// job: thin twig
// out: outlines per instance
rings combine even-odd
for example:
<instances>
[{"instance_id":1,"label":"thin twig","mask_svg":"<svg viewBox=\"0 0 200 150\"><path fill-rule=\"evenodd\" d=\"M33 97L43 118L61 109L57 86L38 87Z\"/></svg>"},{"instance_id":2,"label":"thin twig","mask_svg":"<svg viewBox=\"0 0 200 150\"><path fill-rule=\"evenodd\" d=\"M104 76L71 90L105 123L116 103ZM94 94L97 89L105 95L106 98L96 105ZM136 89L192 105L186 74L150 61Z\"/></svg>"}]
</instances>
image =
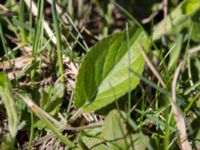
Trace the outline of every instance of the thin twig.
<instances>
[{"instance_id":1,"label":"thin twig","mask_svg":"<svg viewBox=\"0 0 200 150\"><path fill-rule=\"evenodd\" d=\"M46 112L43 110L38 106L31 100L27 97L25 97L20 94L16 92L14 93L23 100L28 106L29 108L30 106L31 110L36 109L40 111L40 113L41 113L54 123L56 125L61 128L61 127L64 125L60 124L60 122L55 119Z\"/></svg>"},{"instance_id":2,"label":"thin twig","mask_svg":"<svg viewBox=\"0 0 200 150\"><path fill-rule=\"evenodd\" d=\"M175 72L172 83L172 111L174 115L176 123L176 125L178 129L181 141L181 144L182 150L192 150L191 146L187 138L186 125L185 126L184 116L183 116L181 111L175 103L176 103L176 88L177 82L181 68L183 64L183 61L181 61L178 67Z\"/></svg>"},{"instance_id":3,"label":"thin twig","mask_svg":"<svg viewBox=\"0 0 200 150\"><path fill-rule=\"evenodd\" d=\"M130 110L130 113L133 112L138 105L141 101L143 99L139 98L141 99L137 100L135 106L134 104Z\"/></svg>"},{"instance_id":4,"label":"thin twig","mask_svg":"<svg viewBox=\"0 0 200 150\"><path fill-rule=\"evenodd\" d=\"M34 140L32 146L34 146L32 147L37 146L45 142L46 141L51 140L49 139L56 137L52 134L48 134L50 135L47 135L36 140ZM26 142L26 143L22 145L22 149L27 149L28 145L28 142Z\"/></svg>"},{"instance_id":5,"label":"thin twig","mask_svg":"<svg viewBox=\"0 0 200 150\"><path fill-rule=\"evenodd\" d=\"M176 45L176 42L170 49L164 57L164 59L160 62L159 66L161 66L164 61L172 51L172 49L173 51Z\"/></svg>"},{"instance_id":6,"label":"thin twig","mask_svg":"<svg viewBox=\"0 0 200 150\"><path fill-rule=\"evenodd\" d=\"M140 50L141 48L141 52L147 64L152 72L161 84L165 89L166 87L166 86L162 78L159 74L158 72L149 59L150 58L148 58L143 46L141 46Z\"/></svg>"},{"instance_id":7,"label":"thin twig","mask_svg":"<svg viewBox=\"0 0 200 150\"><path fill-rule=\"evenodd\" d=\"M200 44L199 46L192 48L189 50L189 53L192 54L200 51Z\"/></svg>"},{"instance_id":8,"label":"thin twig","mask_svg":"<svg viewBox=\"0 0 200 150\"><path fill-rule=\"evenodd\" d=\"M159 5L156 11L152 13L149 17L142 20L142 24L145 24L150 22L159 12L163 7L162 3L161 5Z\"/></svg>"},{"instance_id":9,"label":"thin twig","mask_svg":"<svg viewBox=\"0 0 200 150\"><path fill-rule=\"evenodd\" d=\"M143 25L144 24L147 24L148 23L158 14L159 10L153 13L147 18L146 18L141 21Z\"/></svg>"},{"instance_id":10,"label":"thin twig","mask_svg":"<svg viewBox=\"0 0 200 150\"><path fill-rule=\"evenodd\" d=\"M178 129L181 141L181 144L182 150L192 150L191 145L190 145L188 140L187 137L186 127L184 118L181 111L177 105L176 107L176 87L178 78L181 68L183 64L183 60L179 65L175 72L172 84L172 102L171 100L172 107L172 111L174 115L176 123L177 129ZM143 47L141 45L141 52L147 64L153 73L160 82L163 87L166 88L166 86L163 81L161 77L153 65L148 58L145 52Z\"/></svg>"},{"instance_id":11,"label":"thin twig","mask_svg":"<svg viewBox=\"0 0 200 150\"><path fill-rule=\"evenodd\" d=\"M66 125L60 129L61 132L65 130L77 132L79 132L86 129L98 127L102 127L103 125L103 123L101 122L97 123L95 123L79 127L73 127L69 125ZM50 135L47 135L38 139L33 141L33 146L37 146L45 142L46 141L50 140L50 139L55 137L56 136L52 134L48 134ZM24 150L25 149L26 149L28 145L28 143L26 143L22 146Z\"/></svg>"}]
</instances>

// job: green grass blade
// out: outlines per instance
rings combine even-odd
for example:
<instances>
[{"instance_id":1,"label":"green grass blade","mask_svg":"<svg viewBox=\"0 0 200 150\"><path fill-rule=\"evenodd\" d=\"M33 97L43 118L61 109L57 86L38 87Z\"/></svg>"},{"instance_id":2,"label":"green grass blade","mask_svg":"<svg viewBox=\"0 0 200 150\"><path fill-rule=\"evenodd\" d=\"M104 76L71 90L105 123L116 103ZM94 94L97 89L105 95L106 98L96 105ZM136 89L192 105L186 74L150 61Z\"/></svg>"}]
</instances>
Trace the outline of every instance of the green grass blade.
<instances>
[{"instance_id":1,"label":"green grass blade","mask_svg":"<svg viewBox=\"0 0 200 150\"><path fill-rule=\"evenodd\" d=\"M20 22L22 22L23 24L25 17L24 19L25 9L25 5L24 0L20 0L19 14L19 18ZM26 41L26 37L25 30L23 27L20 27L20 34L22 42L25 42Z\"/></svg>"},{"instance_id":2,"label":"green grass blade","mask_svg":"<svg viewBox=\"0 0 200 150\"><path fill-rule=\"evenodd\" d=\"M52 8L53 20L54 28L56 33L57 43L56 42L57 48L58 61L59 69L59 74L61 78L61 81L64 82L64 75L63 77L64 71L63 65L62 50L62 45L60 33L59 24L58 19L59 21L58 17L56 7L55 1L52 1L52 6L51 4Z\"/></svg>"},{"instance_id":3,"label":"green grass blade","mask_svg":"<svg viewBox=\"0 0 200 150\"><path fill-rule=\"evenodd\" d=\"M15 102L12 91L11 86L7 78L7 77L6 73L2 72L0 72L0 95L2 98L4 105L5 106L8 117L8 126L10 133L13 139L14 138L15 138L18 129L17 129L19 121L17 110Z\"/></svg>"},{"instance_id":4,"label":"green grass blade","mask_svg":"<svg viewBox=\"0 0 200 150\"><path fill-rule=\"evenodd\" d=\"M74 147L74 143L69 140L68 138L63 135L62 134L59 130L57 126L56 126L52 123L52 119L50 122L48 115L47 117L47 113L42 110L42 109L32 102L29 98L25 97L20 94L16 93L19 98L23 100L31 109L35 114L37 116L44 122L49 129L53 132L55 136L61 140L62 142L66 144L66 146L70 147Z\"/></svg>"},{"instance_id":5,"label":"green grass blade","mask_svg":"<svg viewBox=\"0 0 200 150\"><path fill-rule=\"evenodd\" d=\"M167 90L164 89L160 87L151 81L139 74L133 70L130 69L130 70L135 76L139 78L144 82L152 87L161 93L166 94L167 94Z\"/></svg>"},{"instance_id":6,"label":"green grass blade","mask_svg":"<svg viewBox=\"0 0 200 150\"><path fill-rule=\"evenodd\" d=\"M192 86L185 90L184 95L187 95L194 90L197 89L197 90L200 89L200 81L197 82Z\"/></svg>"},{"instance_id":7,"label":"green grass blade","mask_svg":"<svg viewBox=\"0 0 200 150\"><path fill-rule=\"evenodd\" d=\"M32 64L35 64L36 62L37 55L37 51L39 48L41 40L41 38L43 38L42 32L43 28L43 23L44 13L43 15L44 11L43 13L44 7L44 0L40 0L38 5L39 7L37 20L37 24L35 34L33 46L32 55ZM31 80L34 81L35 76L36 68L31 72Z\"/></svg>"},{"instance_id":8,"label":"green grass blade","mask_svg":"<svg viewBox=\"0 0 200 150\"><path fill-rule=\"evenodd\" d=\"M14 57L13 53L9 53L11 52L8 46L7 47L7 42L4 36L4 33L3 32L1 20L0 21L0 37L1 41L4 51L5 55L8 60L14 58Z\"/></svg>"}]
</instances>

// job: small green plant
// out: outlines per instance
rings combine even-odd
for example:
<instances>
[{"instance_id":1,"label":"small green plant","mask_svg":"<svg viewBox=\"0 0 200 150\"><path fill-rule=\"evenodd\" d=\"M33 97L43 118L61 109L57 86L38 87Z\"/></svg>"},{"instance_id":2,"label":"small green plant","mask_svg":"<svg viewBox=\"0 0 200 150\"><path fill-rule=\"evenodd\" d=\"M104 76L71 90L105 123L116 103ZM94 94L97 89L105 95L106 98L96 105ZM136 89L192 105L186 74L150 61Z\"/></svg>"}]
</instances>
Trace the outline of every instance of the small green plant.
<instances>
[{"instance_id":1,"label":"small green plant","mask_svg":"<svg viewBox=\"0 0 200 150\"><path fill-rule=\"evenodd\" d=\"M0 62L0 149L6 150L15 149L56 149L95 150L156 149L181 149L185 150L200 149L200 113L199 109L200 103L200 57L199 53L200 29L200 0L194 0L169 0L160 2L151 0L130 1L116 0L107 1L93 0L44 1L14 0L10 0L0 3Z\"/></svg>"},{"instance_id":2,"label":"small green plant","mask_svg":"<svg viewBox=\"0 0 200 150\"><path fill-rule=\"evenodd\" d=\"M141 74L144 68L144 60L140 52L140 46L143 45L147 51L149 49L150 41L147 36L146 33L139 29L132 29L134 30L127 31L113 35L109 36L98 43L93 47L84 59L81 65L78 76L77 75L75 94L75 106L79 108L79 107L83 106L83 111L94 111L106 106L125 94L130 90L136 87L139 82L138 78L132 74L129 76L130 69L135 71L140 74ZM128 32L130 39L127 39L126 32ZM127 40L129 40L129 46L127 46ZM130 82L130 87L128 86Z\"/></svg>"}]
</instances>

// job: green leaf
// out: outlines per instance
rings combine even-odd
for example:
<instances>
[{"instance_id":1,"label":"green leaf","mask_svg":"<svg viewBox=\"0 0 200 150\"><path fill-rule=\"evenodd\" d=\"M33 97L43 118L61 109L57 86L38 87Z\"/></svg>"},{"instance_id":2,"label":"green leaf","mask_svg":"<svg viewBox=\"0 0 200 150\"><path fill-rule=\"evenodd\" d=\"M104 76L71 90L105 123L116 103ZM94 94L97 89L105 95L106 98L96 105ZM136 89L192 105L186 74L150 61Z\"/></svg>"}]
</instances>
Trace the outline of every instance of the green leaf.
<instances>
[{"instance_id":1,"label":"green leaf","mask_svg":"<svg viewBox=\"0 0 200 150\"><path fill-rule=\"evenodd\" d=\"M60 83L56 83L53 85L47 86L43 88L40 89L41 97L41 102L40 107L45 111L53 116L55 116L58 111L60 106L62 103L62 99L64 95L64 91L65 89L64 84ZM41 120L39 120L35 123L35 127L36 127L40 130L44 129L46 126L45 122Z\"/></svg>"},{"instance_id":2,"label":"green leaf","mask_svg":"<svg viewBox=\"0 0 200 150\"><path fill-rule=\"evenodd\" d=\"M148 142L148 138L146 136L142 136L138 133L132 134L127 130L126 125L120 114L117 110L112 110L106 117L102 128L98 128L88 129L84 130L84 133L81 133L79 140L80 146L84 149L105 150L109 150L128 149L135 149L144 150L146 147L146 143Z\"/></svg>"},{"instance_id":3,"label":"green leaf","mask_svg":"<svg viewBox=\"0 0 200 150\"><path fill-rule=\"evenodd\" d=\"M64 91L65 89L64 84L60 83L57 83L52 86L48 86L44 88L43 93L41 93L42 95L42 99L44 102L42 108L46 111L52 115L54 115L58 110L61 104L63 96L64 96Z\"/></svg>"},{"instance_id":4,"label":"green leaf","mask_svg":"<svg viewBox=\"0 0 200 150\"><path fill-rule=\"evenodd\" d=\"M191 61L191 64L192 78L193 82L197 82L200 81L200 55L195 56L197 57L191 58L190 63Z\"/></svg>"},{"instance_id":5,"label":"green leaf","mask_svg":"<svg viewBox=\"0 0 200 150\"><path fill-rule=\"evenodd\" d=\"M11 150L18 149L13 145L15 145L15 141L11 135L12 134L7 133L9 134L4 134L3 137L0 138L0 149L3 150Z\"/></svg>"},{"instance_id":6,"label":"green leaf","mask_svg":"<svg viewBox=\"0 0 200 150\"><path fill-rule=\"evenodd\" d=\"M23 28L27 30L28 30L28 31L33 33L34 31L34 29L30 26L29 25L22 22L21 21L14 18L12 18L13 25L14 25L18 27Z\"/></svg>"},{"instance_id":7,"label":"green leaf","mask_svg":"<svg viewBox=\"0 0 200 150\"><path fill-rule=\"evenodd\" d=\"M200 23L193 23L193 28L191 36L192 40L196 42L200 42L200 30L199 26L200 28Z\"/></svg>"},{"instance_id":8,"label":"green leaf","mask_svg":"<svg viewBox=\"0 0 200 150\"><path fill-rule=\"evenodd\" d=\"M200 25L200 11L198 11L192 18L192 26L193 24L192 28L191 39L196 42L200 42L200 27L199 29ZM189 30L191 30L191 26L189 26Z\"/></svg>"},{"instance_id":9,"label":"green leaf","mask_svg":"<svg viewBox=\"0 0 200 150\"><path fill-rule=\"evenodd\" d=\"M196 11L200 9L200 1L198 0L185 0L183 4L183 8L182 6L183 10L183 14L184 13L188 15L191 15L195 13L196 13Z\"/></svg>"},{"instance_id":10,"label":"green leaf","mask_svg":"<svg viewBox=\"0 0 200 150\"><path fill-rule=\"evenodd\" d=\"M193 16L199 9L200 11L200 1L198 0L185 0L173 11L168 15L167 20L162 20L154 29L153 36L153 40L157 40L161 38L162 34L163 36L166 32L166 34L170 34L176 32L177 29L180 30L185 26L188 25L188 22L191 16Z\"/></svg>"},{"instance_id":11,"label":"green leaf","mask_svg":"<svg viewBox=\"0 0 200 150\"><path fill-rule=\"evenodd\" d=\"M144 137L144 139L141 138L139 134L130 134L127 129L124 121L120 115L119 111L115 110L112 110L105 119L102 131L102 137L108 141L110 142L108 144L114 148L112 149L127 149L131 147L134 147L134 149L138 149L143 150L147 147L146 146L143 142L145 142L142 140L147 140L147 137Z\"/></svg>"},{"instance_id":12,"label":"green leaf","mask_svg":"<svg viewBox=\"0 0 200 150\"><path fill-rule=\"evenodd\" d=\"M117 110L114 110L110 112L106 118L103 126L102 135L106 140L113 141L113 146L119 146L121 148L127 148L126 145L127 141L126 137L128 132L127 132L125 124L120 114Z\"/></svg>"},{"instance_id":13,"label":"green leaf","mask_svg":"<svg viewBox=\"0 0 200 150\"><path fill-rule=\"evenodd\" d=\"M2 100L5 106L8 117L8 127L12 138L15 138L16 134L18 129L17 129L19 121L18 115L15 102L12 91L11 86L7 77L6 73L4 72L0 72L0 95L2 98Z\"/></svg>"},{"instance_id":14,"label":"green leaf","mask_svg":"<svg viewBox=\"0 0 200 150\"><path fill-rule=\"evenodd\" d=\"M111 147L108 146L104 144L103 145L104 141L100 136L101 130L101 128L94 128L92 129L88 129L84 130L85 134L80 135L79 144L82 148L83 149L101 150L111 150Z\"/></svg>"},{"instance_id":15,"label":"green leaf","mask_svg":"<svg viewBox=\"0 0 200 150\"><path fill-rule=\"evenodd\" d=\"M140 52L140 46L143 45L146 51L148 51L150 42L145 32L140 29L128 30L129 38L127 43L127 32L118 33L107 37L99 42L88 52L81 65L77 78L76 82L75 95L75 106L79 108L79 107L83 106L83 111L94 111L99 109L111 103L128 92L136 87L140 80L132 74L129 74L130 68L139 74L143 73L144 65L144 61L143 57ZM130 89L128 88L130 84Z\"/></svg>"},{"instance_id":16,"label":"green leaf","mask_svg":"<svg viewBox=\"0 0 200 150\"><path fill-rule=\"evenodd\" d=\"M168 65L168 67L169 69L176 66L182 47L183 37L183 35L181 34L177 36L177 38L174 43L175 45L174 49L173 47L171 54L170 52L170 59Z\"/></svg>"}]
</instances>

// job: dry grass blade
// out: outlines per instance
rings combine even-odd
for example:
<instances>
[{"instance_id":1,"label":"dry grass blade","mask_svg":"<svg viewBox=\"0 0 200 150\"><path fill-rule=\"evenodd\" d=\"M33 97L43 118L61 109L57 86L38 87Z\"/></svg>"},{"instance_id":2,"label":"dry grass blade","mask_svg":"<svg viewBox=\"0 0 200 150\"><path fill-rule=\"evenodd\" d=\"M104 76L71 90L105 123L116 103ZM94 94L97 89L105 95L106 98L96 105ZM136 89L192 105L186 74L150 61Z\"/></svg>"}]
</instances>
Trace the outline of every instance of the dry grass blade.
<instances>
[{"instance_id":1,"label":"dry grass blade","mask_svg":"<svg viewBox=\"0 0 200 150\"><path fill-rule=\"evenodd\" d=\"M58 138L65 144L67 145L65 146L72 147L76 146L74 144L74 143L61 133L59 129L60 128L62 127L62 124L52 117L47 113L44 111L29 99L30 98L25 97L18 93L15 94L24 101L31 109L49 128L54 134L57 138Z\"/></svg>"},{"instance_id":2,"label":"dry grass blade","mask_svg":"<svg viewBox=\"0 0 200 150\"><path fill-rule=\"evenodd\" d=\"M199 46L192 48L189 50L189 53L192 54L200 51L200 44Z\"/></svg>"},{"instance_id":3,"label":"dry grass blade","mask_svg":"<svg viewBox=\"0 0 200 150\"><path fill-rule=\"evenodd\" d=\"M21 56L23 57L19 57L15 59L7 61L0 62L0 69L6 70L11 68L10 67L10 66L14 66L15 69L20 69L27 65L31 63L31 56Z\"/></svg>"},{"instance_id":4,"label":"dry grass blade","mask_svg":"<svg viewBox=\"0 0 200 150\"><path fill-rule=\"evenodd\" d=\"M181 110L175 105L176 101L176 88L177 82L181 68L183 64L183 62L180 62L180 63L176 70L173 78L172 87L172 99L174 103L172 103L172 111L174 115L176 123L176 125L178 129L181 141L181 146L182 150L192 150L191 146L187 138L186 125L185 126L184 116L182 114Z\"/></svg>"},{"instance_id":5,"label":"dry grass blade","mask_svg":"<svg viewBox=\"0 0 200 150\"><path fill-rule=\"evenodd\" d=\"M85 130L85 129L89 129L93 128L102 127L103 125L103 123L101 122L97 123L92 123L84 126L78 127L73 127L69 125L66 125L62 127L63 128L59 130L61 131L66 130L75 132L79 132ZM45 136L40 138L33 141L33 146L37 146L45 142L45 141L49 141L51 139L56 137L52 134L48 134L50 135L45 135ZM27 149L28 145L28 143L25 143L22 147L24 148L22 149Z\"/></svg>"},{"instance_id":6,"label":"dry grass blade","mask_svg":"<svg viewBox=\"0 0 200 150\"><path fill-rule=\"evenodd\" d=\"M18 57L17 58L6 61L4 61L0 62L0 69L1 69L7 72L8 79L11 80L15 78L18 78L18 73L20 76L20 72L21 73L31 66L32 57L33 56L29 55L24 56L26 55ZM44 63L42 63L42 68L48 67L47 66L48 63L49 65L49 61L44 55L43 57ZM38 56L37 61L39 58Z\"/></svg>"},{"instance_id":7,"label":"dry grass blade","mask_svg":"<svg viewBox=\"0 0 200 150\"><path fill-rule=\"evenodd\" d=\"M52 117L47 113L44 111L39 107L32 101L27 97L25 97L20 94L16 93L28 106L29 107L33 110L31 111L35 111L33 112L37 111L36 114L43 115L50 120L57 126L61 128L62 126L62 124Z\"/></svg>"},{"instance_id":8,"label":"dry grass blade","mask_svg":"<svg viewBox=\"0 0 200 150\"><path fill-rule=\"evenodd\" d=\"M172 111L175 117L176 125L178 129L181 141L181 146L183 150L192 150L191 145L190 145L188 140L187 137L186 127L183 115L182 115L181 111L176 105L176 86L178 78L181 68L183 64L183 62L181 62L175 72L172 84ZM153 65L148 58L145 52L143 47L141 45L141 52L147 64L153 73L159 81L164 88L166 88L166 86L162 78L157 71Z\"/></svg>"},{"instance_id":9,"label":"dry grass blade","mask_svg":"<svg viewBox=\"0 0 200 150\"><path fill-rule=\"evenodd\" d=\"M148 66L152 72L161 84L165 89L166 86L162 78L159 74L158 72L153 65L147 56L147 54L146 54L143 46L141 46L140 50L141 48L141 52Z\"/></svg>"}]
</instances>

